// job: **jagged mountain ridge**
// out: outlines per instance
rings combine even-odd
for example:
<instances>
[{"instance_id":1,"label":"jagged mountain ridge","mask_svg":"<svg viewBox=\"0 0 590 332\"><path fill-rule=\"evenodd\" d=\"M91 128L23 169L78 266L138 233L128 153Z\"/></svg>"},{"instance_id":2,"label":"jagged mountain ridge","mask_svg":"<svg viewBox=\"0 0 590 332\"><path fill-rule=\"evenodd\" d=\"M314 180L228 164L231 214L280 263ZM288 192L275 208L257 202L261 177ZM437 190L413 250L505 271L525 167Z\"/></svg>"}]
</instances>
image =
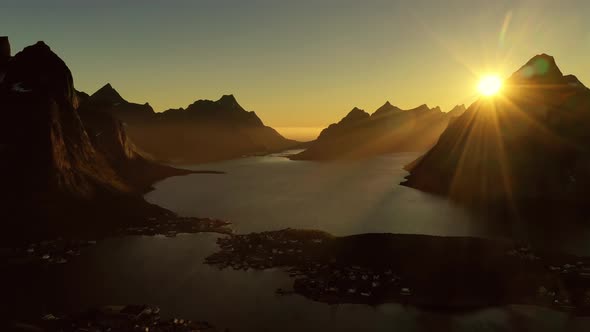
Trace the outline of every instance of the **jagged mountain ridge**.
<instances>
[{"instance_id":1,"label":"jagged mountain ridge","mask_svg":"<svg viewBox=\"0 0 590 332\"><path fill-rule=\"evenodd\" d=\"M198 100L186 108L170 109L163 112L154 113L150 106L150 112L143 112L141 116L130 116L129 105L139 105L126 102L109 84L91 96L83 107L106 111L125 122L127 132L140 150L160 160L179 163L195 163L234 158L246 155L268 153L283 150L296 145L298 142L286 139L271 127L265 126L255 112L245 110L237 101L233 95L224 95L218 101Z\"/></svg>"},{"instance_id":2,"label":"jagged mountain ridge","mask_svg":"<svg viewBox=\"0 0 590 332\"><path fill-rule=\"evenodd\" d=\"M450 119L460 111L457 107L453 114L442 112L439 107L431 108L424 104L412 109L404 110L387 102L372 114L356 108L351 111L340 121L331 125L323 130L316 141L310 143L308 149L293 157L293 159L310 159L317 160L362 158L386 153L399 152L424 151L434 144L437 138L447 125Z\"/></svg>"},{"instance_id":3,"label":"jagged mountain ridge","mask_svg":"<svg viewBox=\"0 0 590 332\"><path fill-rule=\"evenodd\" d=\"M537 201L537 207L584 202L590 185L590 91L574 75L563 75L552 56L541 54L534 57L507 79L501 96L496 98L481 98L470 106L464 114L451 124L442 134L437 144L421 158L409 166L410 174L404 184L415 188L448 196L452 199L470 205L509 205L514 208Z\"/></svg>"}]
</instances>

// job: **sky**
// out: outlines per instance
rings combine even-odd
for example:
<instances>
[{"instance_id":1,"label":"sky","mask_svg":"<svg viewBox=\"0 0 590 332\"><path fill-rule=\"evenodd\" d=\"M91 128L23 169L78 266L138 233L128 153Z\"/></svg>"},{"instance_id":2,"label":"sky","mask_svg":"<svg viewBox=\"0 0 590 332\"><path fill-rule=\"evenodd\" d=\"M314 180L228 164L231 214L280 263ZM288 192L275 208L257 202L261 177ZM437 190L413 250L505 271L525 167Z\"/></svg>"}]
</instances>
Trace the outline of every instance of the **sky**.
<instances>
[{"instance_id":1,"label":"sky","mask_svg":"<svg viewBox=\"0 0 590 332\"><path fill-rule=\"evenodd\" d=\"M158 111L186 106L198 99L217 99L224 94L234 94L244 108L255 111L264 122L292 138L310 137L329 124L337 121L355 107L372 112L386 101L403 108L412 108L424 103L447 110L458 104L469 104L477 98L476 85L482 75L494 72L506 78L534 55L541 53L553 55L563 72L574 74L586 85L590 85L590 0L538 0L520 1L498 0L409 0L405 1L353 0L160 0L95 1L71 0L0 0L0 34L9 36L14 53L42 39L67 63L73 74L77 90L92 93L109 82L129 101L141 103L148 102Z\"/></svg>"}]
</instances>

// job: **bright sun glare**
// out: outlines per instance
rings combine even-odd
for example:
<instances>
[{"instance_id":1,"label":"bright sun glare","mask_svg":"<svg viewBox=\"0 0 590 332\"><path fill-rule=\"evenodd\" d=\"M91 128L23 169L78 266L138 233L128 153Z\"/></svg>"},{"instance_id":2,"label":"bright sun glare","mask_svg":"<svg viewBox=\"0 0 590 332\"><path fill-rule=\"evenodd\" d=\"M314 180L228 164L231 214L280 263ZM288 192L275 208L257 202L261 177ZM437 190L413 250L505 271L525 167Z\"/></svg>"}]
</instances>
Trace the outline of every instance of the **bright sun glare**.
<instances>
[{"instance_id":1,"label":"bright sun glare","mask_svg":"<svg viewBox=\"0 0 590 332\"><path fill-rule=\"evenodd\" d=\"M502 81L498 75L489 75L482 77L478 85L478 89L479 93L485 96L492 96L497 94L500 90L502 86Z\"/></svg>"}]
</instances>

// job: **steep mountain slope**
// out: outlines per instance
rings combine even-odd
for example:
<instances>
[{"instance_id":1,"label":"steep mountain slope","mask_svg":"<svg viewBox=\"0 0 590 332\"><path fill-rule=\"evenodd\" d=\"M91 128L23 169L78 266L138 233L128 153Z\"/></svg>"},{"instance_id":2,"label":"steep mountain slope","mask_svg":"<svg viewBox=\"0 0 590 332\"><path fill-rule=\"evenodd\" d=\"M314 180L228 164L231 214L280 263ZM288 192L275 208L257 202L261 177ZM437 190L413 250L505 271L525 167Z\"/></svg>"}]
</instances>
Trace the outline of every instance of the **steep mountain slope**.
<instances>
[{"instance_id":1,"label":"steep mountain slope","mask_svg":"<svg viewBox=\"0 0 590 332\"><path fill-rule=\"evenodd\" d=\"M431 109L426 105L422 105L414 109L408 110L403 110L387 102L370 115L356 107L340 121L323 130L316 141L312 142L306 150L292 157L293 159L320 160L359 158L394 152L424 151L433 145L440 134L446 127L452 117L460 113L460 108L455 108L453 113L444 113L438 107Z\"/></svg>"},{"instance_id":2,"label":"steep mountain slope","mask_svg":"<svg viewBox=\"0 0 590 332\"><path fill-rule=\"evenodd\" d=\"M129 135L141 150L159 160L181 163L195 163L240 157L244 155L267 153L283 150L296 145L297 142L286 139L273 129L263 124L256 114L241 107L233 95L227 95L216 101L198 100L184 109L171 109L161 113L154 113L150 106L127 103L109 84L91 96L86 107L105 111L124 121Z\"/></svg>"},{"instance_id":3,"label":"steep mountain slope","mask_svg":"<svg viewBox=\"0 0 590 332\"><path fill-rule=\"evenodd\" d=\"M3 161L0 166L3 181L0 211L5 228L17 232L27 228L29 238L39 234L46 235L58 229L91 231L106 228L165 211L144 201L140 194L150 186L152 181L174 174L184 174L188 172L154 164L137 155L129 143L121 126L106 113L95 116L89 112L81 117L77 111L82 95L75 90L72 75L65 63L42 42L26 48L8 61L0 87L0 111L3 120L0 124L0 152ZM14 237L9 231L6 236Z\"/></svg>"},{"instance_id":4,"label":"steep mountain slope","mask_svg":"<svg viewBox=\"0 0 590 332\"><path fill-rule=\"evenodd\" d=\"M573 75L563 75L550 55L542 54L534 57L508 79L501 95L494 98L481 98L469 107L467 111L445 130L435 146L420 159L409 166L410 174L404 184L418 189L450 196L454 200L473 205L504 205L519 208L525 205L534 205L542 207L585 204L590 185L590 91Z\"/></svg>"}]
</instances>

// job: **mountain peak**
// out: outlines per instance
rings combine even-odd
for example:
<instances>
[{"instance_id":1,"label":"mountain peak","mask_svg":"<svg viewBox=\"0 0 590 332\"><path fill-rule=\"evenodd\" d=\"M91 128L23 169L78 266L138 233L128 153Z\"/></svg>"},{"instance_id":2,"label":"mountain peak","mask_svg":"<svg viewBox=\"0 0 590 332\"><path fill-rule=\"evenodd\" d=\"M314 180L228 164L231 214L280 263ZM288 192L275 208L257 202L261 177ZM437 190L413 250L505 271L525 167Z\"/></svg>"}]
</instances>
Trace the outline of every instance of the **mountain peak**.
<instances>
[{"instance_id":1,"label":"mountain peak","mask_svg":"<svg viewBox=\"0 0 590 332\"><path fill-rule=\"evenodd\" d=\"M406 111L412 112L410 111L420 111L418 112L430 111L431 109L429 108L427 104L421 104L421 105L415 108Z\"/></svg>"},{"instance_id":2,"label":"mountain peak","mask_svg":"<svg viewBox=\"0 0 590 332\"><path fill-rule=\"evenodd\" d=\"M77 102L73 79L70 70L59 56L53 52L44 42L39 42L34 45L25 47L22 51L18 52L12 59L6 71L4 78L5 84L22 87L26 87L26 90L35 91L46 93L55 98L60 105L69 104L75 107Z\"/></svg>"},{"instance_id":3,"label":"mountain peak","mask_svg":"<svg viewBox=\"0 0 590 332\"><path fill-rule=\"evenodd\" d=\"M235 111L241 111L246 112L246 110L239 104L237 100L232 93L227 95L224 95L218 100L215 103L219 105L223 109Z\"/></svg>"},{"instance_id":4,"label":"mountain peak","mask_svg":"<svg viewBox=\"0 0 590 332\"><path fill-rule=\"evenodd\" d=\"M229 95L224 95L217 101L221 103L232 104L237 104L237 101L233 94L227 94Z\"/></svg>"},{"instance_id":5,"label":"mountain peak","mask_svg":"<svg viewBox=\"0 0 590 332\"><path fill-rule=\"evenodd\" d=\"M536 55L532 58L516 72L512 75L511 80L533 80L541 82L552 82L556 80L560 80L563 78L563 74L557 65L554 57L544 53Z\"/></svg>"},{"instance_id":6,"label":"mountain peak","mask_svg":"<svg viewBox=\"0 0 590 332\"><path fill-rule=\"evenodd\" d=\"M447 114L447 115L455 117L455 116L459 116L465 112L466 110L466 106L463 104L459 104L461 105L457 105L445 114Z\"/></svg>"},{"instance_id":7,"label":"mountain peak","mask_svg":"<svg viewBox=\"0 0 590 332\"><path fill-rule=\"evenodd\" d=\"M393 105L388 101L386 101L383 105L376 110L371 116L374 117L378 117L388 115L402 110Z\"/></svg>"},{"instance_id":8,"label":"mountain peak","mask_svg":"<svg viewBox=\"0 0 590 332\"><path fill-rule=\"evenodd\" d=\"M343 122L357 121L362 120L368 118L370 115L366 112L365 111L358 108L359 107L355 107L340 121Z\"/></svg>"},{"instance_id":9,"label":"mountain peak","mask_svg":"<svg viewBox=\"0 0 590 332\"><path fill-rule=\"evenodd\" d=\"M33 45L37 47L49 48L49 46L43 41L38 41L38 42Z\"/></svg>"},{"instance_id":10,"label":"mountain peak","mask_svg":"<svg viewBox=\"0 0 590 332\"><path fill-rule=\"evenodd\" d=\"M108 83L94 93L91 97L94 101L109 103L113 104L125 102L127 101L114 89L110 83Z\"/></svg>"}]
</instances>

